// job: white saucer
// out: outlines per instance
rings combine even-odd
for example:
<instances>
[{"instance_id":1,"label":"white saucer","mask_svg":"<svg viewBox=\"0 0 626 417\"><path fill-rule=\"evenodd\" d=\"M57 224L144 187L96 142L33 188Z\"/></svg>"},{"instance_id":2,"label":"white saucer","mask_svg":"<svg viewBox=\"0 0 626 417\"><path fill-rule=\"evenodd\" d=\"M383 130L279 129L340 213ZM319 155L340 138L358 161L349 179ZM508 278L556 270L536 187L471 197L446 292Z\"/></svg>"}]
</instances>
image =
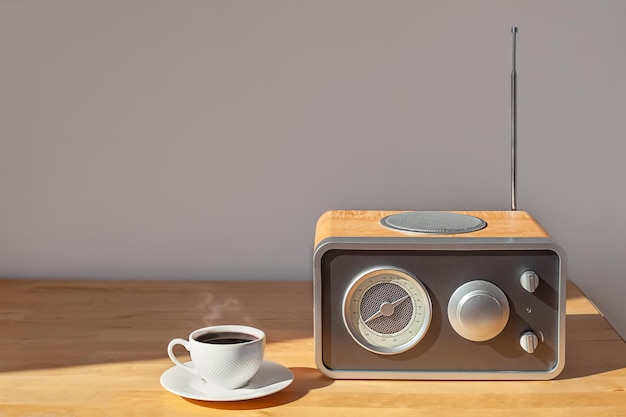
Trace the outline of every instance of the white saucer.
<instances>
[{"instance_id":1,"label":"white saucer","mask_svg":"<svg viewBox=\"0 0 626 417\"><path fill-rule=\"evenodd\" d=\"M229 389L209 388L201 378L192 374L177 366L172 367L163 373L160 379L161 385L167 390L172 393L186 398L205 401L237 401L258 398L275 393L290 385L293 380L293 373L283 365L265 360L257 373L246 386L238 389Z\"/></svg>"}]
</instances>

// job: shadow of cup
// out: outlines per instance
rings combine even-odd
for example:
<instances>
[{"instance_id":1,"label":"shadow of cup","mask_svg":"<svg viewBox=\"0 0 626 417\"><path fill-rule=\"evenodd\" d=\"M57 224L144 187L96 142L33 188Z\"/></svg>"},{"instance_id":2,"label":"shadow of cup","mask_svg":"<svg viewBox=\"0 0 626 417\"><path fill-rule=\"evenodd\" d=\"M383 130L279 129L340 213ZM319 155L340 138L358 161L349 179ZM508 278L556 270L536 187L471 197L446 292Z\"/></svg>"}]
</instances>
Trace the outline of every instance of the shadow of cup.
<instances>
[{"instance_id":1,"label":"shadow of cup","mask_svg":"<svg viewBox=\"0 0 626 417\"><path fill-rule=\"evenodd\" d=\"M317 369L302 367L290 368L294 375L294 379L292 383L283 390L274 394L260 398L241 401L224 402L214 401L203 401L184 398L188 402L203 407L228 410L251 410L275 407L293 402L305 396L309 391L325 387L330 385L335 381L322 375Z\"/></svg>"}]
</instances>

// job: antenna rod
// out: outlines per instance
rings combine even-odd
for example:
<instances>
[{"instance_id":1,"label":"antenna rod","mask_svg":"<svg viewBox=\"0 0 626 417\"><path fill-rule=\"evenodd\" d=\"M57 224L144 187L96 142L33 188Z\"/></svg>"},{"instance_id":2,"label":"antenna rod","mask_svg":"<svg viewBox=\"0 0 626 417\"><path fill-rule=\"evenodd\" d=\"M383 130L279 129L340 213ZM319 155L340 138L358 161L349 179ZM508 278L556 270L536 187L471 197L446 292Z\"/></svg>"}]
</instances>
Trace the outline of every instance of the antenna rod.
<instances>
[{"instance_id":1,"label":"antenna rod","mask_svg":"<svg viewBox=\"0 0 626 417\"><path fill-rule=\"evenodd\" d=\"M511 210L513 211L517 210L517 157L516 153L517 143L517 83L516 60L516 37L518 29L515 26L511 28L512 36L512 62L511 85Z\"/></svg>"}]
</instances>

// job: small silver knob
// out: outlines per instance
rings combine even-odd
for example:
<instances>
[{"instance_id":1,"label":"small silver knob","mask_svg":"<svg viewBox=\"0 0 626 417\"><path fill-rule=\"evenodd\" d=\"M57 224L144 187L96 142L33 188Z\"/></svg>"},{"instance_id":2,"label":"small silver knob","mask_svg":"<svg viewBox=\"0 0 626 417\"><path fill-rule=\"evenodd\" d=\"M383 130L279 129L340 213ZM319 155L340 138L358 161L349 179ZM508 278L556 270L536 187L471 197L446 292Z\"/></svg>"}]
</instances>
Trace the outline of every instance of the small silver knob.
<instances>
[{"instance_id":1,"label":"small silver knob","mask_svg":"<svg viewBox=\"0 0 626 417\"><path fill-rule=\"evenodd\" d=\"M520 279L520 283L523 288L527 291L531 293L535 292L535 291L539 284L539 276L533 271L526 271L521 274Z\"/></svg>"},{"instance_id":2,"label":"small silver knob","mask_svg":"<svg viewBox=\"0 0 626 417\"><path fill-rule=\"evenodd\" d=\"M539 339L535 333L531 331L527 331L521 335L520 340L520 345L524 351L531 354L534 353L538 345Z\"/></svg>"},{"instance_id":3,"label":"small silver knob","mask_svg":"<svg viewBox=\"0 0 626 417\"><path fill-rule=\"evenodd\" d=\"M479 342L489 340L497 336L505 328L509 318L510 309L507 297L500 288L489 282L481 280L467 282L457 288L451 297L448 304L448 318L451 325L458 334L466 339Z\"/></svg>"}]
</instances>

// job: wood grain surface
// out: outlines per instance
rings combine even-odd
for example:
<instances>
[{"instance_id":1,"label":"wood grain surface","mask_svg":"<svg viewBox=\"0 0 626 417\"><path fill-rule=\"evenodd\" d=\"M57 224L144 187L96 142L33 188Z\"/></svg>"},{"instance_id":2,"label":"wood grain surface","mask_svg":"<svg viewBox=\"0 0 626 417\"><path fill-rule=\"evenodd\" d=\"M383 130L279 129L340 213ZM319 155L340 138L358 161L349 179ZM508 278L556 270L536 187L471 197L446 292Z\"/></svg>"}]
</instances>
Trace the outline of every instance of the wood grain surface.
<instances>
[{"instance_id":1,"label":"wood grain surface","mask_svg":"<svg viewBox=\"0 0 626 417\"><path fill-rule=\"evenodd\" d=\"M315 246L324 239L330 237L416 237L425 236L432 238L467 238L522 237L545 238L550 236L532 216L524 211L453 211L456 213L463 214L480 218L487 222L487 227L471 233L453 234L425 234L405 232L390 229L380 224L381 219L392 214L401 213L401 211L341 210L333 210L325 213L318 219L315 238Z\"/></svg>"},{"instance_id":2,"label":"wood grain surface","mask_svg":"<svg viewBox=\"0 0 626 417\"><path fill-rule=\"evenodd\" d=\"M574 285L569 284L567 307L567 350L565 371L553 381L378 381L332 380L321 375L314 365L311 282L129 281L83 281L0 280L0 416L231 416L454 416L465 415L500 416L626 416L626 345ZM283 391L263 398L237 402L205 402L186 399L170 393L160 386L159 378L172 364L166 354L167 342L176 337L186 337L195 328L223 323L242 323L262 328L267 334L266 358L289 367L295 375L295 381Z\"/></svg>"}]
</instances>

